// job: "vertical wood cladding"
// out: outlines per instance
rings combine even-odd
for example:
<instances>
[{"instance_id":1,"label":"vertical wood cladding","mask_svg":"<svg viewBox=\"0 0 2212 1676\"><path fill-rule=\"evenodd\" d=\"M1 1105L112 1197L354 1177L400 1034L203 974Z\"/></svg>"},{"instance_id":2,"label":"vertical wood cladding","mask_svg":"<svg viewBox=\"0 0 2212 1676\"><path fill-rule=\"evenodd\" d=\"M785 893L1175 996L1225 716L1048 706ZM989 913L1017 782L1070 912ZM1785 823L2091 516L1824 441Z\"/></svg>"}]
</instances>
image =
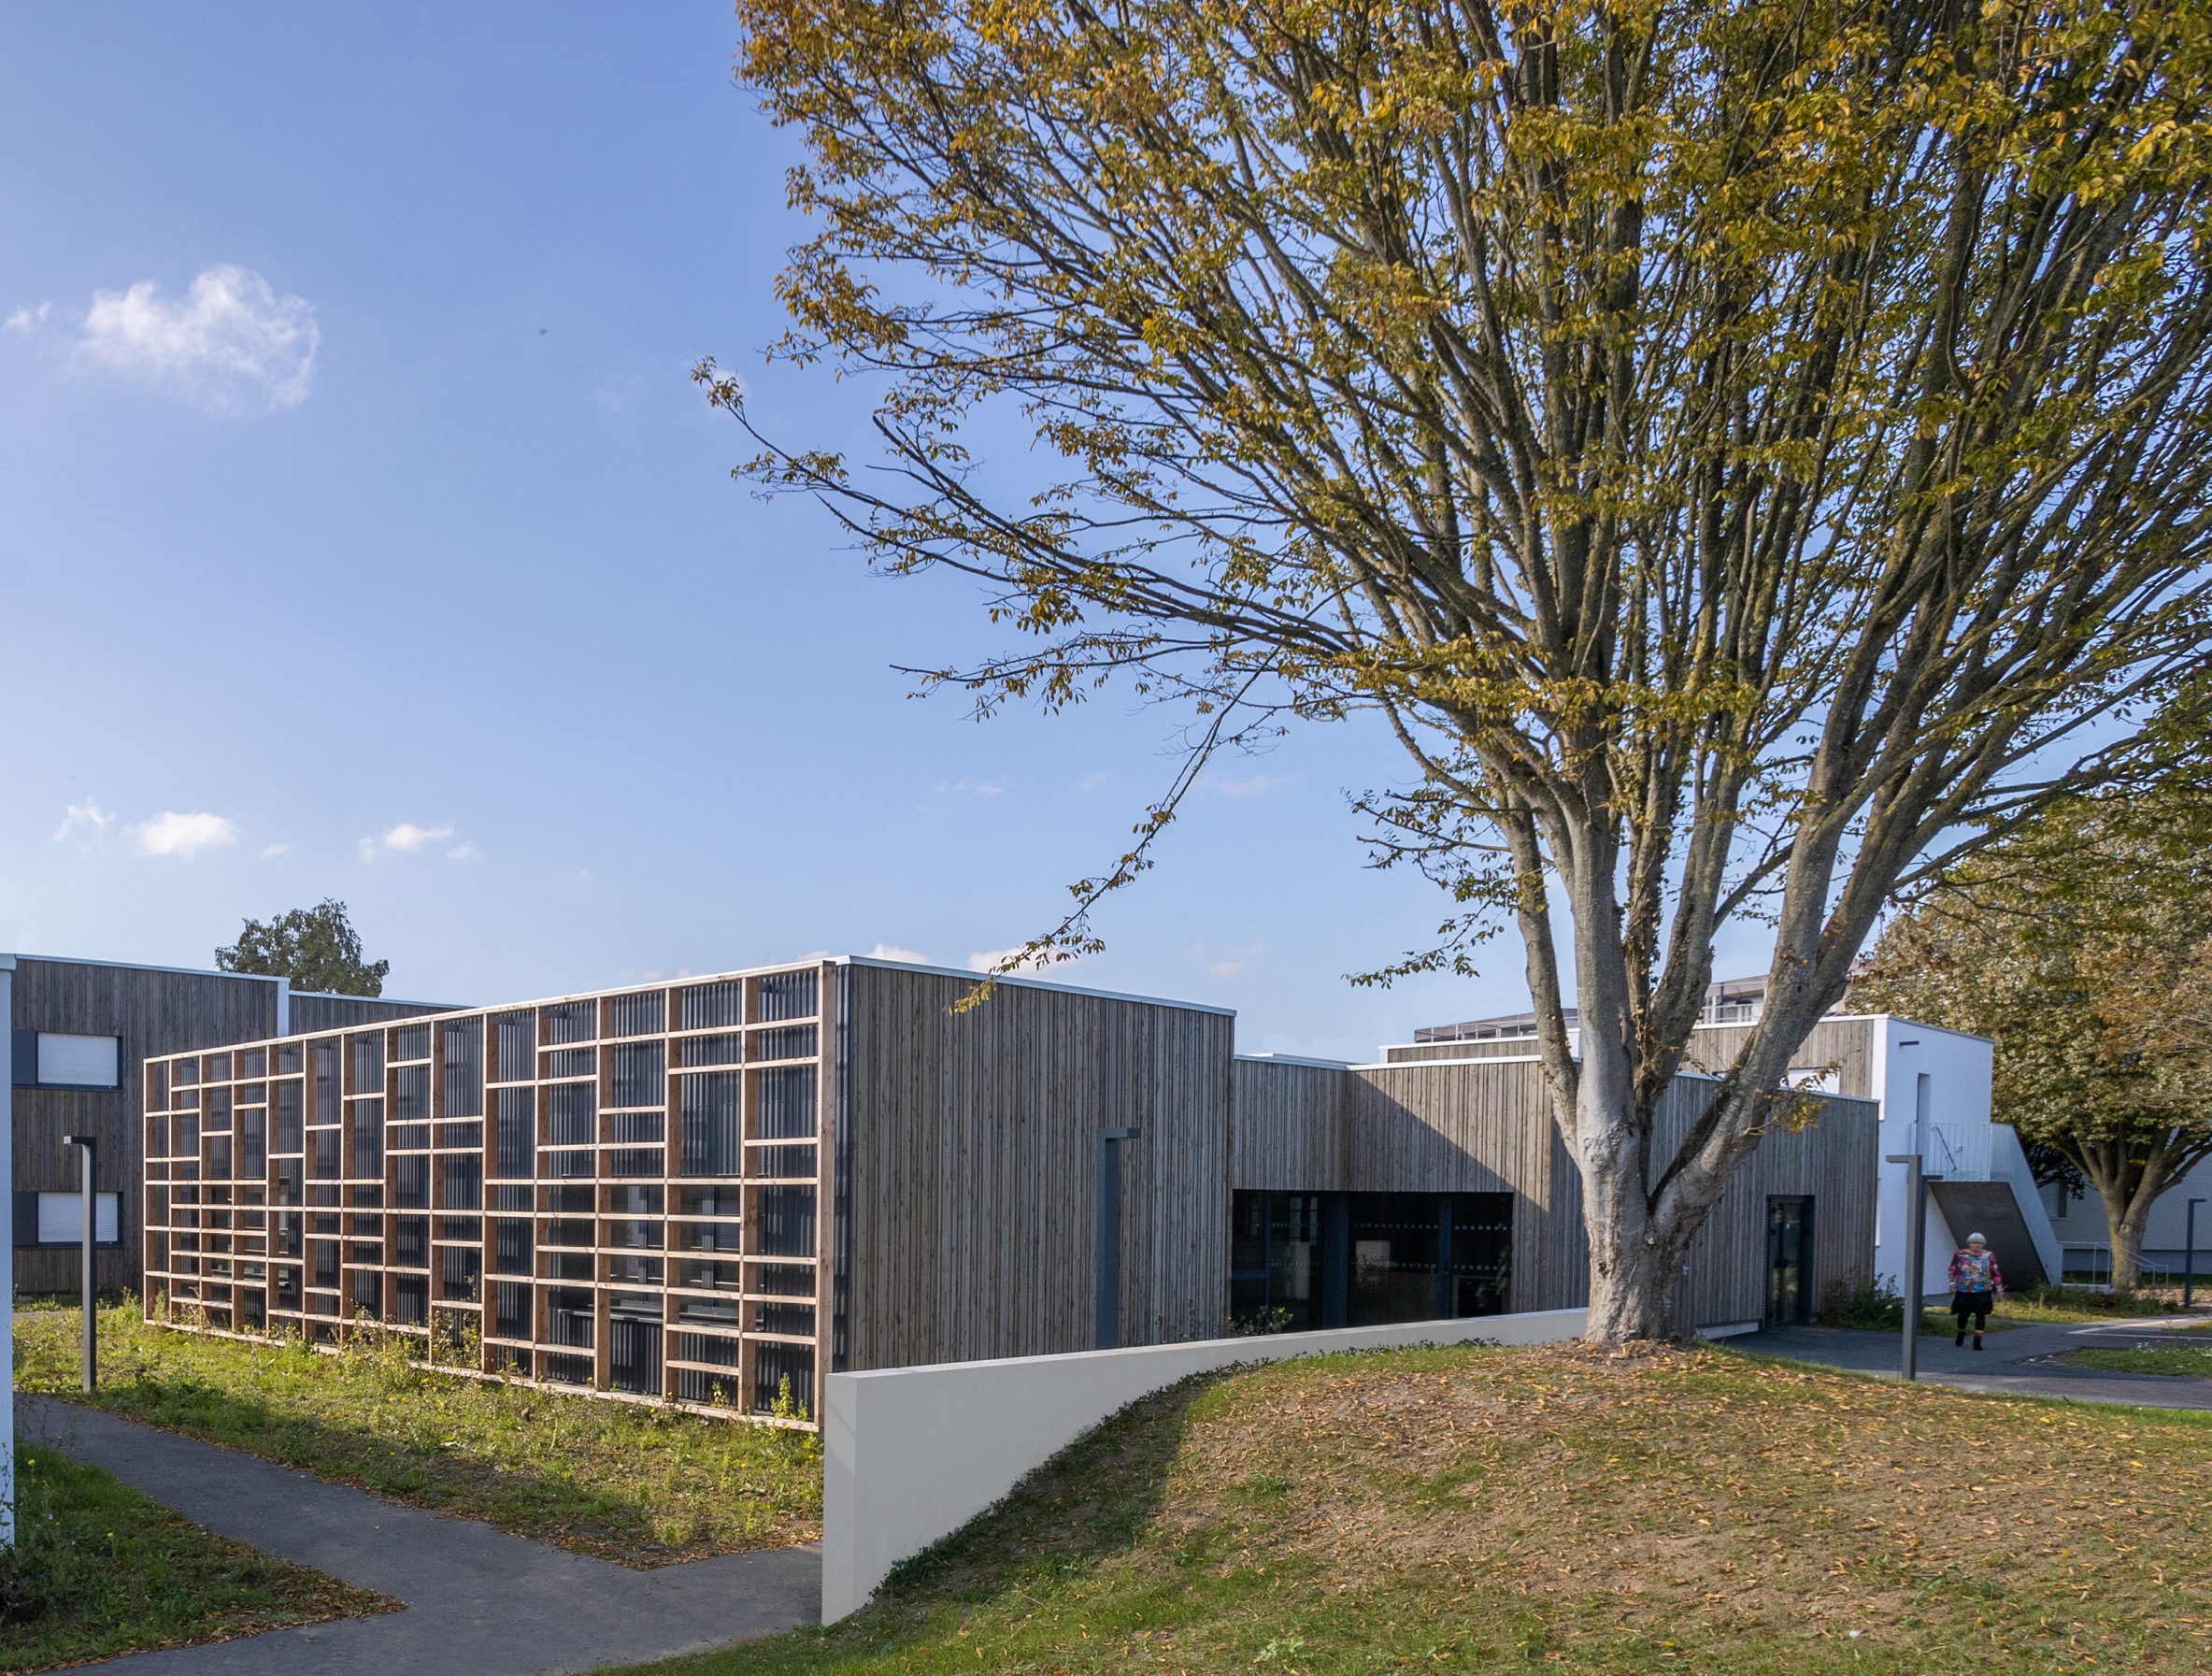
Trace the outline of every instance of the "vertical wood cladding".
<instances>
[{"instance_id":1,"label":"vertical wood cladding","mask_svg":"<svg viewBox=\"0 0 2212 1676\"><path fill-rule=\"evenodd\" d=\"M1816 1310L1830 1288L1842 1281L1861 1286L1871 1282L1878 1166L1877 1105L1871 1100L1823 1096L1814 1120L1804 1128L1769 1133L1747 1165L1731 1177L1691 1250L1679 1302L1680 1319L1693 1325L1757 1321L1764 1313L1766 1280L1765 1231L1768 1196L1807 1196L1814 1200L1812 1301ZM1685 1076L1677 1080L1659 1116L1655 1138L1657 1155L1664 1158L1718 1092L1718 1083Z\"/></svg>"},{"instance_id":2,"label":"vertical wood cladding","mask_svg":"<svg viewBox=\"0 0 2212 1676\"><path fill-rule=\"evenodd\" d=\"M96 1282L104 1290L140 1286L143 1247L138 1186L143 1178L143 1084L139 1067L143 1058L195 1046L218 1046L268 1036L276 1025L276 984L265 978L175 970L19 957L12 984L12 1028L120 1037L118 1090L78 1091L19 1087L12 1090L14 1187L21 1192L78 1190L79 1154L61 1142L66 1133L92 1132L100 1138L96 1188L121 1194L122 1247L96 1254ZM17 1250L14 1253L15 1285L24 1295L73 1292L78 1284L79 1256L76 1251Z\"/></svg>"},{"instance_id":3,"label":"vertical wood cladding","mask_svg":"<svg viewBox=\"0 0 2212 1676\"><path fill-rule=\"evenodd\" d=\"M335 1030L460 1010L452 1004L414 1002L299 992L293 992L289 1004L291 1034L304 1034Z\"/></svg>"},{"instance_id":4,"label":"vertical wood cladding","mask_svg":"<svg viewBox=\"0 0 2212 1676\"><path fill-rule=\"evenodd\" d=\"M1143 1139L1122 1149L1121 1321L1124 1343L1216 1336L1225 1329L1233 1017L1220 1012L1005 982L984 1003L962 1014L952 1011L972 980L854 961L849 969L849 1368L864 1368L1091 1349L1097 1135L1102 1127L1140 1126Z\"/></svg>"},{"instance_id":5,"label":"vertical wood cladding","mask_svg":"<svg viewBox=\"0 0 2212 1676\"><path fill-rule=\"evenodd\" d=\"M1348 1178L1346 1111L1349 1080L1343 1067L1239 1056L1235 1061L1232 1145L1235 1189L1309 1193L1345 1190Z\"/></svg>"},{"instance_id":6,"label":"vertical wood cladding","mask_svg":"<svg viewBox=\"0 0 2212 1676\"><path fill-rule=\"evenodd\" d=\"M1515 1195L1511 1311L1572 1308L1588 1300L1589 1263L1580 1179L1551 1115L1549 1092L1539 1062L1485 1054L1456 1062L1412 1061L1332 1071L1248 1060L1237 1063L1233 1182L1237 1190L1380 1192L1510 1192ZM1869 1100L1819 1095L1816 1119L1801 1130L1775 1132L1727 1184L1691 1251L1681 1296L1682 1319L1694 1326L1759 1319L1765 1304L1765 1206L1770 1194L1814 1197L1814 1300L1840 1280L1863 1284L1872 1272L1878 1109ZM1657 1115L1657 1154L1663 1158L1716 1094L1716 1082L1687 1073L1670 1088ZM1827 1023L1801 1058L1814 1067L1841 1059L1845 1080L1865 1073L1853 1067L1854 1020ZM1337 1082L1334 1120L1328 1080Z\"/></svg>"}]
</instances>

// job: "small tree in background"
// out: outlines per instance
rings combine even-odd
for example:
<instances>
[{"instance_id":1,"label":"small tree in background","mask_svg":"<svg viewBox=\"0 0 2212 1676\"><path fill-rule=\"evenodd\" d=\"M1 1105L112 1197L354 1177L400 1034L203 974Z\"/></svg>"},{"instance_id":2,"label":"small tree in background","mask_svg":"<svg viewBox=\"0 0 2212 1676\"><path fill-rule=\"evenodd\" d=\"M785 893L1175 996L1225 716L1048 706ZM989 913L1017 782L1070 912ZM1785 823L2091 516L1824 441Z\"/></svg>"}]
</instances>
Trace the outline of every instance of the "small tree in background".
<instances>
[{"instance_id":1,"label":"small tree in background","mask_svg":"<svg viewBox=\"0 0 2212 1676\"><path fill-rule=\"evenodd\" d=\"M292 910L265 923L247 918L236 944L216 949L218 967L224 971L290 978L294 987L305 991L367 996L379 996L390 961L365 962L361 938L350 922L345 903L328 898L315 908Z\"/></svg>"},{"instance_id":2,"label":"small tree in background","mask_svg":"<svg viewBox=\"0 0 2212 1676\"><path fill-rule=\"evenodd\" d=\"M1850 992L1854 1010L1889 1010L1990 1037L1995 1044L1994 1101L1998 1116L2017 1126L2046 1181L2077 1172L2099 1195L2110 1231L2115 1283L2133 1287L2140 1279L2144 1231L2154 1202L2212 1151L2212 816L2196 794L2170 788L2144 796L2114 796L2063 806L1943 879L1916 907L1888 927Z\"/></svg>"}]
</instances>

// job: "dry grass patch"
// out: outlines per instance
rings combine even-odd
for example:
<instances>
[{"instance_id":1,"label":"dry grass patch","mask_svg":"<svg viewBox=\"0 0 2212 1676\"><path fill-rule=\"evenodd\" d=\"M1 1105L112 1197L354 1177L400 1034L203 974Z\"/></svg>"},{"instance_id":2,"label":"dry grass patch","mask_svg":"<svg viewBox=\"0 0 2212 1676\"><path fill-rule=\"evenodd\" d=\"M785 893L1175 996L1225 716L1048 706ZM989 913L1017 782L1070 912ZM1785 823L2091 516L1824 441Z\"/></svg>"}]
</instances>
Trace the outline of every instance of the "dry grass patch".
<instances>
[{"instance_id":1,"label":"dry grass patch","mask_svg":"<svg viewBox=\"0 0 2212 1676\"><path fill-rule=\"evenodd\" d=\"M2197 1670L2212 1667L2212 1591L2200 1564L2212 1477L2212 1428L2191 1415L2014 1401L1842 1375L1712 1350L1661 1350L1624 1359L1562 1351L1440 1351L1289 1363L1196 1382L1147 1402L1053 1462L1000 1510L906 1570L880 1603L842 1626L693 1661L692 1670L1347 1671L1530 1660L1576 1670Z\"/></svg>"}]
</instances>

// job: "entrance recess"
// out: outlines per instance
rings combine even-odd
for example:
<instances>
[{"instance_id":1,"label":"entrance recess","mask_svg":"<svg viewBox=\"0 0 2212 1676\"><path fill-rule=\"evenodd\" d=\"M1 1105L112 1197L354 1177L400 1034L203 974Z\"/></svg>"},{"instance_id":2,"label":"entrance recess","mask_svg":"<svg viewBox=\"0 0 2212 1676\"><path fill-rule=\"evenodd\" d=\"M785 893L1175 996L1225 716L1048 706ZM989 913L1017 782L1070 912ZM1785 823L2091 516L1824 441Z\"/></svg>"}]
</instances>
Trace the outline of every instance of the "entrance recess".
<instances>
[{"instance_id":1,"label":"entrance recess","mask_svg":"<svg viewBox=\"0 0 2212 1676\"><path fill-rule=\"evenodd\" d=\"M1767 1200L1765 1322L1774 1325L1808 1324L1812 1315L1813 1198L1802 1196L1773 1196Z\"/></svg>"}]
</instances>

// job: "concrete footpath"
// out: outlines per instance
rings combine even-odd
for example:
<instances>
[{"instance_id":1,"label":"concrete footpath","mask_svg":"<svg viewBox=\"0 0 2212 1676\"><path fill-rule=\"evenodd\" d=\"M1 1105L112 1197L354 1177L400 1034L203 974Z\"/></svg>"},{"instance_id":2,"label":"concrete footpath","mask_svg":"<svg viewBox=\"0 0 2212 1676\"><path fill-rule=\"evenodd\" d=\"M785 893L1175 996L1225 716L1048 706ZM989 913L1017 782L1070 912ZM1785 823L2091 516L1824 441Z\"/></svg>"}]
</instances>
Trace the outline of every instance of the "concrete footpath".
<instances>
[{"instance_id":1,"label":"concrete footpath","mask_svg":"<svg viewBox=\"0 0 2212 1676\"><path fill-rule=\"evenodd\" d=\"M17 1398L18 1446L48 1447L104 1468L207 1529L406 1603L406 1611L285 1630L200 1647L127 1655L98 1667L134 1676L391 1671L415 1676L536 1676L645 1661L764 1635L820 1621L821 1559L819 1545L749 1553L637 1571L503 1533L483 1523L407 1508L259 1459L49 1397Z\"/></svg>"},{"instance_id":2,"label":"concrete footpath","mask_svg":"<svg viewBox=\"0 0 2212 1676\"><path fill-rule=\"evenodd\" d=\"M2191 1318L2172 1317L2059 1325L2033 1325L1986 1334L1984 1351L1954 1346L1949 1336L1922 1335L1918 1346L1919 1379L1985 1393L2178 1409L2212 1410L2212 1379L2168 1375L2124 1373L2059 1365L2050 1359L2075 1349L2120 1349L2174 1341L2212 1347L2212 1333L2178 1331ZM1728 1340L1733 1349L1896 1377L1900 1374L1901 1334L1806 1326L1765 1329Z\"/></svg>"}]
</instances>

